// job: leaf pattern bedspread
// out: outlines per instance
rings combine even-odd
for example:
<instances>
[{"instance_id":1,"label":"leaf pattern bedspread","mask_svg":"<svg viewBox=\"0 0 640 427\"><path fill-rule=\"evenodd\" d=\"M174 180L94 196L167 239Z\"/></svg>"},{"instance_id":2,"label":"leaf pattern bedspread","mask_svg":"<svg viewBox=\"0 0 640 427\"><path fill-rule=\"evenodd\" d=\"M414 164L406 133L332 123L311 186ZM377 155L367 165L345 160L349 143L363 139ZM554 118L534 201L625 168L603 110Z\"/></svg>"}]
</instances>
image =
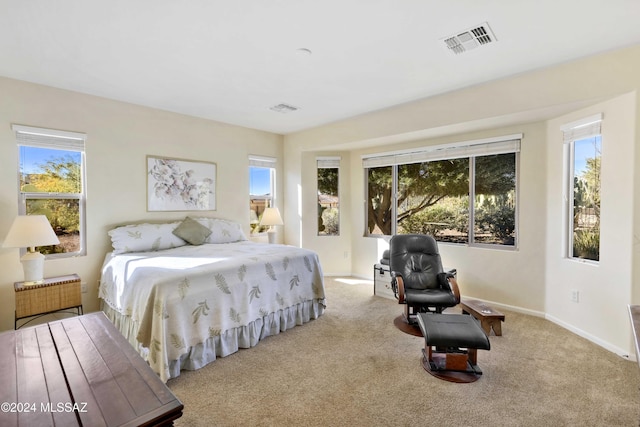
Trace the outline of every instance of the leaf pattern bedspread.
<instances>
[{"instance_id":1,"label":"leaf pattern bedspread","mask_svg":"<svg viewBox=\"0 0 640 427\"><path fill-rule=\"evenodd\" d=\"M316 252L291 246L244 241L234 243L187 246L161 251L140 253L108 254L103 265L99 296L107 305L128 317L138 326L137 340L148 349L149 364L158 373L166 372L169 362L188 352L189 348L225 331L246 325L265 316L306 301L318 301L324 304L325 295L321 265Z\"/></svg>"}]
</instances>

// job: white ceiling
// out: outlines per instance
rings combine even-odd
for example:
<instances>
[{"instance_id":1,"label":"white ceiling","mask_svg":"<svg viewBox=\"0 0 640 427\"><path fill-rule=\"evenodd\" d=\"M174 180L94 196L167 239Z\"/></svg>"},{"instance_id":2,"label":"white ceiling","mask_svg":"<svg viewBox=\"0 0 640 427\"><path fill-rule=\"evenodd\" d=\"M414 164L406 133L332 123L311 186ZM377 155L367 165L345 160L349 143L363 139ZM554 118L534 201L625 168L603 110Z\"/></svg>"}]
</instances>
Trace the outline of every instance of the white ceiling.
<instances>
[{"instance_id":1,"label":"white ceiling","mask_svg":"<svg viewBox=\"0 0 640 427\"><path fill-rule=\"evenodd\" d=\"M0 0L0 75L13 78L190 115L283 134L290 133L383 108L609 50L640 43L640 0L224 0ZM487 22L498 41L456 56L444 47L443 38ZM300 110L285 114L269 110L280 102L297 106ZM300 47L312 50L311 56L298 53Z\"/></svg>"}]
</instances>

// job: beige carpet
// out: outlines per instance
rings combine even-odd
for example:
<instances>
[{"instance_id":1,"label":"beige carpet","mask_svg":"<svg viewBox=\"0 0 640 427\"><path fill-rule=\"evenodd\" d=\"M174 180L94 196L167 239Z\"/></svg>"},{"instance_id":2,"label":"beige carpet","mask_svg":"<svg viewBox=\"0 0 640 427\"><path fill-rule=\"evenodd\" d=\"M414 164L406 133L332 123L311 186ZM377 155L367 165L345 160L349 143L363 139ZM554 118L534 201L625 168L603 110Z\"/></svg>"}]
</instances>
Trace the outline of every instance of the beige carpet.
<instances>
[{"instance_id":1,"label":"beige carpet","mask_svg":"<svg viewBox=\"0 0 640 427\"><path fill-rule=\"evenodd\" d=\"M395 301L373 296L371 282L357 281L342 282L338 279L326 278L327 309L321 318L264 340L256 346L217 360L199 371L183 371L181 377L169 381L168 385L185 405L183 417L176 422L177 426L538 426L637 426L640 415L640 370L635 362L625 360L543 319L506 311L502 337L491 336L491 351L478 351L478 363L484 373L481 379L472 384L455 384L432 377L421 366L423 339L402 333L394 327L393 320L403 309Z\"/></svg>"}]
</instances>

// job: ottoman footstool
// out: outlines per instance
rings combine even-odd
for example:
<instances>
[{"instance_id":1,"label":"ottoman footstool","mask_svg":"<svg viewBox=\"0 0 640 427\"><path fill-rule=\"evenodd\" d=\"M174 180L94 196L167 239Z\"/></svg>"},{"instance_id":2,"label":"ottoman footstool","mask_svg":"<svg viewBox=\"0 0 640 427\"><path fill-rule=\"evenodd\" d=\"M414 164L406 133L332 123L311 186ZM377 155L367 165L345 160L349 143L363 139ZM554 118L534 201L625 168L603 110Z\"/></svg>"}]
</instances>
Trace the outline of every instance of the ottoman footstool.
<instances>
[{"instance_id":1,"label":"ottoman footstool","mask_svg":"<svg viewBox=\"0 0 640 427\"><path fill-rule=\"evenodd\" d=\"M471 382L477 380L482 375L482 371L477 364L477 349L490 350L490 344L489 339L476 320L472 316L455 314L419 313L417 317L419 326L425 339L425 347L423 351L423 367L434 376L454 382Z\"/></svg>"}]
</instances>

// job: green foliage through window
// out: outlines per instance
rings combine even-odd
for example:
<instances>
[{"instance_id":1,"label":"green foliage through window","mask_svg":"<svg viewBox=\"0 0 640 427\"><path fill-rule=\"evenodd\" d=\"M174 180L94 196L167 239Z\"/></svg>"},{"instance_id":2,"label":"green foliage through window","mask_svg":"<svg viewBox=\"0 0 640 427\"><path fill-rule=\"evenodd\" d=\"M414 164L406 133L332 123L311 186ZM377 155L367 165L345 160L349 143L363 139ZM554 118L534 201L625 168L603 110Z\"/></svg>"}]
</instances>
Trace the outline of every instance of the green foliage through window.
<instances>
[{"instance_id":1,"label":"green foliage through window","mask_svg":"<svg viewBox=\"0 0 640 427\"><path fill-rule=\"evenodd\" d=\"M384 235L416 233L433 235L437 240L455 243L474 243L515 246L516 241L516 153L502 154L422 162L366 168L367 186L367 235ZM474 224L469 223L473 211ZM475 183L471 189L470 182Z\"/></svg>"},{"instance_id":2,"label":"green foliage through window","mask_svg":"<svg viewBox=\"0 0 640 427\"><path fill-rule=\"evenodd\" d=\"M578 140L572 142L573 158L572 170L573 178L572 198L573 202L571 219L572 241L570 256L599 262L600 236L600 215L601 203L600 199L601 169L601 136L597 136Z\"/></svg>"},{"instance_id":3,"label":"green foliage through window","mask_svg":"<svg viewBox=\"0 0 640 427\"><path fill-rule=\"evenodd\" d=\"M81 235L82 231L81 220L83 184L82 179L82 153L77 151L64 150L27 146L20 146L20 192L23 203L24 214L31 215L46 215L60 241L59 245L38 248L42 254L57 254L80 253L82 249Z\"/></svg>"},{"instance_id":4,"label":"green foliage through window","mask_svg":"<svg viewBox=\"0 0 640 427\"><path fill-rule=\"evenodd\" d=\"M340 234L339 210L339 196L338 192L339 184L339 168L335 167L317 167L317 175L318 197L317 203L318 227L318 236L336 236Z\"/></svg>"}]
</instances>

